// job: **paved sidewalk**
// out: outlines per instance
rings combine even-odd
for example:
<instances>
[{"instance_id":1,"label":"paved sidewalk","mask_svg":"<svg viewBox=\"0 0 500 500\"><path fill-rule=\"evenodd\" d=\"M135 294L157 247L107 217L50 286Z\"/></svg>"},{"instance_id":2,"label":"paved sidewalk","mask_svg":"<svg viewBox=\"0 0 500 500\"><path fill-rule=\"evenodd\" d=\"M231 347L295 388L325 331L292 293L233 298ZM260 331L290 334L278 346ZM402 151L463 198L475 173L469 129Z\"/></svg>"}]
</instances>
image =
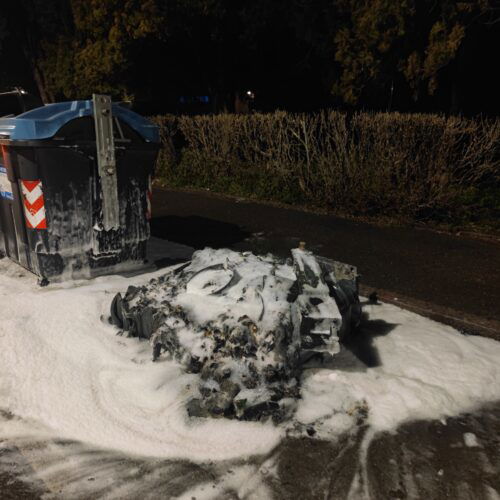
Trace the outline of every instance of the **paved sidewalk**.
<instances>
[{"instance_id":1,"label":"paved sidewalk","mask_svg":"<svg viewBox=\"0 0 500 500\"><path fill-rule=\"evenodd\" d=\"M422 229L387 227L381 227L328 215L323 215L205 193L157 189L154 193L152 231L154 236L200 248L205 246L224 247L261 253L271 251L284 256L302 240L307 242L308 248L321 255L356 265L361 276L362 292L368 293L376 289L383 300L396 303L455 326L470 333L478 333L500 339L500 243L450 235Z\"/></svg>"}]
</instances>

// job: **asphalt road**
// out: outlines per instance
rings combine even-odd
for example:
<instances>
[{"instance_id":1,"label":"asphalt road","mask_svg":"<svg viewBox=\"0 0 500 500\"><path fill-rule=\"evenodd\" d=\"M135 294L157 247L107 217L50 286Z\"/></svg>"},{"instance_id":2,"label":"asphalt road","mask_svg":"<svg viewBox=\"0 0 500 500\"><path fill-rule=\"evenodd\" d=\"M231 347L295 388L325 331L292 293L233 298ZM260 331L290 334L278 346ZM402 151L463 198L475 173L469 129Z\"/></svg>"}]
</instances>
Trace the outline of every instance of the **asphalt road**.
<instances>
[{"instance_id":1,"label":"asphalt road","mask_svg":"<svg viewBox=\"0 0 500 500\"><path fill-rule=\"evenodd\" d=\"M282 255L289 255L289 250L297 246L299 241L305 241L308 248L318 254L357 266L365 291L379 290L383 300L397 303L472 333L478 333L500 339L500 243L439 233L429 230L398 227L380 227L366 223L244 200L239 200L203 192L190 192L158 189L154 192L152 230L152 235L199 248L207 246L249 250L259 253L271 252Z\"/></svg>"}]
</instances>

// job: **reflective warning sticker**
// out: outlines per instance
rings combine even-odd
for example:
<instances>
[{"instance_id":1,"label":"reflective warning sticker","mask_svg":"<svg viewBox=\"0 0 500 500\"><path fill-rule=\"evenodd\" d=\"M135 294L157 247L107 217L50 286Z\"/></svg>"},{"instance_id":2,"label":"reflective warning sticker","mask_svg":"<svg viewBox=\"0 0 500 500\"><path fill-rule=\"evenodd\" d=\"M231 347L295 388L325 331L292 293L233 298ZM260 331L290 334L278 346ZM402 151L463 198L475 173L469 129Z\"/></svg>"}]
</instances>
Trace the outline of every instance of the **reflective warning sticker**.
<instances>
[{"instance_id":1,"label":"reflective warning sticker","mask_svg":"<svg viewBox=\"0 0 500 500\"><path fill-rule=\"evenodd\" d=\"M7 199L13 200L13 196L11 184L7 176L7 172L5 167L0 164L0 197Z\"/></svg>"},{"instance_id":2,"label":"reflective warning sticker","mask_svg":"<svg viewBox=\"0 0 500 500\"><path fill-rule=\"evenodd\" d=\"M31 229L47 229L43 194L42 187L42 182L39 180L33 181L21 180L21 185L24 202L24 209L27 227Z\"/></svg>"}]
</instances>

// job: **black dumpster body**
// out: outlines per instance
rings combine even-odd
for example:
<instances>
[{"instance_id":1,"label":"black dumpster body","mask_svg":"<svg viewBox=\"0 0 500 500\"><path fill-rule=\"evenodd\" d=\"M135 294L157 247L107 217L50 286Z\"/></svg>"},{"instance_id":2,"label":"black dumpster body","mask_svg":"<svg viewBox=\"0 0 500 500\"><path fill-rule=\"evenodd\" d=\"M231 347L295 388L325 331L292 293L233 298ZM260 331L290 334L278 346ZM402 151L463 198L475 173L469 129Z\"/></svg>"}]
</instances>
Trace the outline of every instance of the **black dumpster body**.
<instances>
[{"instance_id":1,"label":"black dumpster body","mask_svg":"<svg viewBox=\"0 0 500 500\"><path fill-rule=\"evenodd\" d=\"M72 103L63 103L75 109L60 113L66 116L52 121L51 130L35 130L32 136L54 134L47 138L21 139L31 134L21 130L0 141L2 155L0 159L0 249L9 257L45 280L56 281L78 278L87 278L98 275L130 270L144 265L149 231L151 180L159 147L156 128L134 113L113 105L114 145L116 160L116 178L119 206L119 225L111 229L103 227L103 192L98 167L92 101L76 101ZM0 135L23 119L35 121L37 109L9 120L0 120Z\"/></svg>"}]
</instances>

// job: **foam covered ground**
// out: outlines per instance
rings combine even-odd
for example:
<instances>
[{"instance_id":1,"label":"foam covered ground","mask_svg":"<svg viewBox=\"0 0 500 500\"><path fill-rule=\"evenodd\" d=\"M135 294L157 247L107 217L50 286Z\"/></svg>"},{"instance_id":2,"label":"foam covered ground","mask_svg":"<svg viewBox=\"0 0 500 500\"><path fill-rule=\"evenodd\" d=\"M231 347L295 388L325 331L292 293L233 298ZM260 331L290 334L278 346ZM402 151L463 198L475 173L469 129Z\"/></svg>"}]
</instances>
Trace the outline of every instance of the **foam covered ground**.
<instances>
[{"instance_id":1,"label":"foam covered ground","mask_svg":"<svg viewBox=\"0 0 500 500\"><path fill-rule=\"evenodd\" d=\"M406 420L452 416L484 403L500 399L500 343L486 338L464 336L451 328L387 304L364 306L368 323L391 325L387 334L373 336L371 341L380 361L371 367L365 366L353 356L339 357L339 363L328 369L310 369L303 374L302 397L293 422L276 427L271 423L255 423L214 419L188 419L183 403L191 397L195 375L185 374L174 361L165 360L152 364L148 342L116 336L116 329L100 318L107 315L112 297L129 285L145 283L165 270L133 277L115 276L38 288L35 277L4 258L0 263L0 407L31 423L31 432L47 434L133 454L199 461L225 460L270 452L297 423L315 427L315 437L331 439L355 424L361 412L374 431L393 429ZM0 437L20 431L15 424L0 428Z\"/></svg>"}]
</instances>

